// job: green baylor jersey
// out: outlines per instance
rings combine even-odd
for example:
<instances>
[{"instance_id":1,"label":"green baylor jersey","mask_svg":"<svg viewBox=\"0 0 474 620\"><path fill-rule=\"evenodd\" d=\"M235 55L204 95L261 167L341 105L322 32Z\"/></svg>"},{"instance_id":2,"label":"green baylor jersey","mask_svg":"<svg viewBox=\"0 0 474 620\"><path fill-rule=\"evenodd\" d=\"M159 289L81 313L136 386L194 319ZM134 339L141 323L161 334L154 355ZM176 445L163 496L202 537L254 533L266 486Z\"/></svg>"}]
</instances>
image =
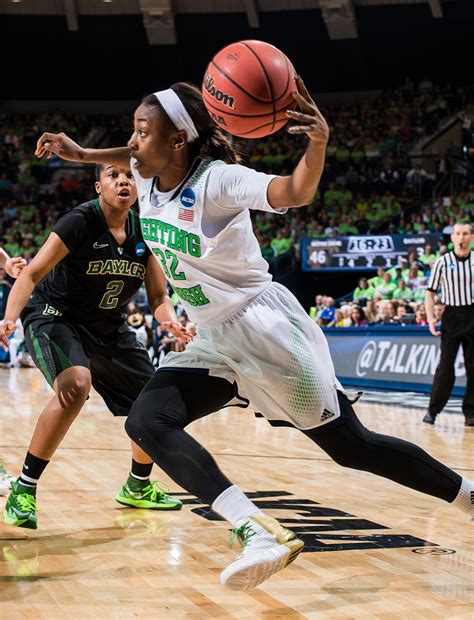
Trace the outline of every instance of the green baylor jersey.
<instances>
[{"instance_id":1,"label":"green baylor jersey","mask_svg":"<svg viewBox=\"0 0 474 620\"><path fill-rule=\"evenodd\" d=\"M104 334L115 331L123 322L123 315L127 304L134 296L144 281L149 252L143 241L138 215L131 209L126 224L126 239L120 246L109 230L97 199L76 207L58 220L53 230L68 248L70 252L46 277L35 290L28 306L44 304L43 314L61 316L70 321L86 325L91 333Z\"/></svg>"}]
</instances>

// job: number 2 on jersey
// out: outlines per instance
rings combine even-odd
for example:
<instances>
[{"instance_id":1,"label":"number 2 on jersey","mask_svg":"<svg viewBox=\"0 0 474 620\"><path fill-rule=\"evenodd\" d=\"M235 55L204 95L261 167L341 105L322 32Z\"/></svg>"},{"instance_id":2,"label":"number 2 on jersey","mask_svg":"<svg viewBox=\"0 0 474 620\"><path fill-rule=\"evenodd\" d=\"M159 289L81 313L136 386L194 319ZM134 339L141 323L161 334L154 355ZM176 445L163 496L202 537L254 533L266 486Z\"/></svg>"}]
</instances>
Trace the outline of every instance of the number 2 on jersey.
<instances>
[{"instance_id":1,"label":"number 2 on jersey","mask_svg":"<svg viewBox=\"0 0 474 620\"><path fill-rule=\"evenodd\" d=\"M107 292L103 296L98 306L102 309L113 309L117 307L118 301L118 297L122 291L124 284L124 280L115 280L109 282L106 287Z\"/></svg>"},{"instance_id":2,"label":"number 2 on jersey","mask_svg":"<svg viewBox=\"0 0 474 620\"><path fill-rule=\"evenodd\" d=\"M162 265L163 270L165 275L168 279L172 278L174 280L186 280L185 272L177 272L178 264L178 259L177 255L169 250L165 250L164 252L159 248L153 248L153 252L159 259ZM172 259L168 268L167 259Z\"/></svg>"}]
</instances>

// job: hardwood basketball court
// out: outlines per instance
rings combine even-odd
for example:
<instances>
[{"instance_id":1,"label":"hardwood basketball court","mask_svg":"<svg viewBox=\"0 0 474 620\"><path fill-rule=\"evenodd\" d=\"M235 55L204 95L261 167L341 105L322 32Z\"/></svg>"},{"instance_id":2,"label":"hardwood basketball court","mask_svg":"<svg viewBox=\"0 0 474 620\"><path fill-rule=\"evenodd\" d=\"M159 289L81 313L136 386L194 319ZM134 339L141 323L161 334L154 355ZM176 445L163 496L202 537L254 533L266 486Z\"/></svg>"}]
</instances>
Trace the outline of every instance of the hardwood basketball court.
<instances>
[{"instance_id":1,"label":"hardwood basketball court","mask_svg":"<svg viewBox=\"0 0 474 620\"><path fill-rule=\"evenodd\" d=\"M474 618L474 535L468 517L447 504L368 474L340 468L299 432L269 427L267 422L238 409L226 410L195 423L191 431L215 456L226 473L246 492L250 492L262 508L299 532L306 541L306 551L289 567L249 593L233 592L219 585L219 573L239 550L229 548L228 528L200 502L183 493L183 511L166 513L122 508L113 498L128 474L130 461L129 441L123 429L123 419L114 419L94 392L43 477L38 491L39 529L35 531L0 525L0 618L68 619L73 618L348 618L361 619ZM462 415L442 414L433 428L422 424L423 410L389 403L361 402L355 408L368 428L412 440L468 478L474 476L473 429L463 427ZM51 393L37 369L0 370L0 454L12 473L18 473L38 414ZM169 483L172 491L180 491L156 467L152 475Z\"/></svg>"}]
</instances>

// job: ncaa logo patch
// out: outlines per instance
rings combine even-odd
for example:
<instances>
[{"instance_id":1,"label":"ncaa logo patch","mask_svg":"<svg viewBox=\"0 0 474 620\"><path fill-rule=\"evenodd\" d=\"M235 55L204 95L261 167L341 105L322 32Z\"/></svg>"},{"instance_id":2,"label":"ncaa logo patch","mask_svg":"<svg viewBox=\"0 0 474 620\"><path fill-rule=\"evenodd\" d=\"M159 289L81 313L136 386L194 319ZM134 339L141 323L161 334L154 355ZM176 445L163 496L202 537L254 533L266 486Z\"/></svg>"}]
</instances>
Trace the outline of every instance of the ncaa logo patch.
<instances>
[{"instance_id":1,"label":"ncaa logo patch","mask_svg":"<svg viewBox=\"0 0 474 620\"><path fill-rule=\"evenodd\" d=\"M136 244L135 251L136 256L138 256L139 257L144 255L145 253L146 246L145 245L143 242L140 242Z\"/></svg>"},{"instance_id":2,"label":"ncaa logo patch","mask_svg":"<svg viewBox=\"0 0 474 620\"><path fill-rule=\"evenodd\" d=\"M194 221L194 205L196 201L196 197L194 191L190 188L185 188L180 195L180 203L178 213L178 219L183 221L192 222Z\"/></svg>"},{"instance_id":3,"label":"ncaa logo patch","mask_svg":"<svg viewBox=\"0 0 474 620\"><path fill-rule=\"evenodd\" d=\"M450 264L449 265L449 269L451 270L455 270L455 265L456 264L452 263Z\"/></svg>"},{"instance_id":4,"label":"ncaa logo patch","mask_svg":"<svg viewBox=\"0 0 474 620\"><path fill-rule=\"evenodd\" d=\"M180 197L180 201L183 207L188 208L193 208L196 200L196 197L194 191L190 188L186 188L181 192Z\"/></svg>"}]
</instances>

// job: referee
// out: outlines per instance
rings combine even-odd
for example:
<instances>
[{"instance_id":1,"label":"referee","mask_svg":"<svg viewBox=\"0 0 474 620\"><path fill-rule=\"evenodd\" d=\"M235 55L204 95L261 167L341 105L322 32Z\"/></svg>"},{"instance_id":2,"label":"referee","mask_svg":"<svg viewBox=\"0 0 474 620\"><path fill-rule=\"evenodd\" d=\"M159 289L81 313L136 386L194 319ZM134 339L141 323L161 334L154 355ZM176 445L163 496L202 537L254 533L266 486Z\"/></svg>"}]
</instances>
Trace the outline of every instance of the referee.
<instances>
[{"instance_id":1,"label":"referee","mask_svg":"<svg viewBox=\"0 0 474 620\"><path fill-rule=\"evenodd\" d=\"M440 361L435 374L428 411L423 419L425 423L434 424L437 414L442 411L450 395L455 379L454 365L460 344L463 348L466 374L466 389L463 401L463 410L466 426L474 426L474 252L470 251L472 236L472 230L470 222L457 222L454 226L451 238L454 245L454 250L437 259L433 267L425 295L425 304L430 332L436 336L441 335L441 352ZM441 286L441 302L445 305L440 332L436 331L434 313L434 296Z\"/></svg>"}]
</instances>

